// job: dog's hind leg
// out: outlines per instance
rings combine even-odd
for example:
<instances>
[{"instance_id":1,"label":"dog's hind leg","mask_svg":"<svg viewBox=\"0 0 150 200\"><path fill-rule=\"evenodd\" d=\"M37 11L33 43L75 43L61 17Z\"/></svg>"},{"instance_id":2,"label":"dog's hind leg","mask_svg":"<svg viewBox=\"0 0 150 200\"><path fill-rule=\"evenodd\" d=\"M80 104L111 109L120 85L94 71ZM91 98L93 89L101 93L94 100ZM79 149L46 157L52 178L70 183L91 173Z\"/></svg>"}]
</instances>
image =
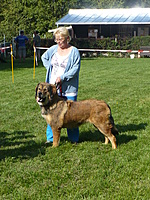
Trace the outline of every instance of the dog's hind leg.
<instances>
[{"instance_id":1,"label":"dog's hind leg","mask_svg":"<svg viewBox=\"0 0 150 200\"><path fill-rule=\"evenodd\" d=\"M60 138L60 130L58 129L53 129L52 127L53 135L53 147L55 147L59 146Z\"/></svg>"},{"instance_id":2,"label":"dog's hind leg","mask_svg":"<svg viewBox=\"0 0 150 200\"><path fill-rule=\"evenodd\" d=\"M108 144L109 142L108 136L107 138L105 135L105 144Z\"/></svg>"},{"instance_id":3,"label":"dog's hind leg","mask_svg":"<svg viewBox=\"0 0 150 200\"><path fill-rule=\"evenodd\" d=\"M98 126L97 127L101 133L105 136L105 144L108 144L109 142L110 141L112 145L112 148L115 149L117 148L116 142L116 138L111 132L111 128L107 128Z\"/></svg>"},{"instance_id":4,"label":"dog's hind leg","mask_svg":"<svg viewBox=\"0 0 150 200\"><path fill-rule=\"evenodd\" d=\"M111 132L111 130L106 133L108 134L105 133L100 130L104 135L105 137L105 144L108 144L109 142L110 141L112 145L112 148L115 149L117 148L116 142L116 138Z\"/></svg>"},{"instance_id":5,"label":"dog's hind leg","mask_svg":"<svg viewBox=\"0 0 150 200\"><path fill-rule=\"evenodd\" d=\"M116 142L116 138L112 133L109 133L108 135L107 133L108 141L109 139L112 145L112 148L115 149L117 148ZM105 141L106 143L106 140Z\"/></svg>"},{"instance_id":6,"label":"dog's hind leg","mask_svg":"<svg viewBox=\"0 0 150 200\"><path fill-rule=\"evenodd\" d=\"M114 136L118 135L118 131L116 127L114 127L116 126L112 127L111 132ZM105 144L108 144L109 142L108 136L107 138L105 135Z\"/></svg>"},{"instance_id":7,"label":"dog's hind leg","mask_svg":"<svg viewBox=\"0 0 150 200\"><path fill-rule=\"evenodd\" d=\"M105 135L105 144L108 144L109 142L108 136L107 138ZM93 124L94 127L98 129L101 133L102 131L98 128L96 127L98 126L96 126Z\"/></svg>"},{"instance_id":8,"label":"dog's hind leg","mask_svg":"<svg viewBox=\"0 0 150 200\"><path fill-rule=\"evenodd\" d=\"M117 128L114 126L111 128L111 134L110 135L113 135L111 136L113 143L115 143L116 144L116 137L115 136L118 135L118 131ZM108 144L110 140L109 140L109 138L105 136L105 144ZM115 145L117 147L117 145ZM110 131L110 130L109 130ZM114 137L113 137L114 136ZM112 143L112 142L111 142Z\"/></svg>"}]
</instances>

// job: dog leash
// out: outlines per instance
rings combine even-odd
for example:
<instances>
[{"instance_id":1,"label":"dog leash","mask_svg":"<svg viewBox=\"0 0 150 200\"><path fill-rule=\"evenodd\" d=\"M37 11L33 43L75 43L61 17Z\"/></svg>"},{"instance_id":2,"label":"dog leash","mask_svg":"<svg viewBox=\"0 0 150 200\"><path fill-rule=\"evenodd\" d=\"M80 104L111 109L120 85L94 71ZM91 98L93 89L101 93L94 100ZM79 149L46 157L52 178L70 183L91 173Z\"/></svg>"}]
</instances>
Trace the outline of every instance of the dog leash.
<instances>
[{"instance_id":1,"label":"dog leash","mask_svg":"<svg viewBox=\"0 0 150 200\"><path fill-rule=\"evenodd\" d=\"M59 89L60 93L61 98L62 96L62 89L61 84Z\"/></svg>"},{"instance_id":2,"label":"dog leash","mask_svg":"<svg viewBox=\"0 0 150 200\"><path fill-rule=\"evenodd\" d=\"M58 84L55 82L56 89L58 90L59 88L60 96L60 97L64 97L62 95L62 86L59 84Z\"/></svg>"}]
</instances>

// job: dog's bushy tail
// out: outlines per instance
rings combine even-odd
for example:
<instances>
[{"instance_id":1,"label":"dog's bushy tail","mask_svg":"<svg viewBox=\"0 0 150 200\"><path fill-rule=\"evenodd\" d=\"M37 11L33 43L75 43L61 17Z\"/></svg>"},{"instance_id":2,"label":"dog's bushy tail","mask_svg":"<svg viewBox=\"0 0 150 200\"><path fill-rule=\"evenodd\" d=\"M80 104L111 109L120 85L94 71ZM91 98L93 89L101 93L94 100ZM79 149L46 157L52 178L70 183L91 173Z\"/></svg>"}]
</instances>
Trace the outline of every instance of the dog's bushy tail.
<instances>
[{"instance_id":1,"label":"dog's bushy tail","mask_svg":"<svg viewBox=\"0 0 150 200\"><path fill-rule=\"evenodd\" d=\"M118 129L117 129L114 125L111 130L111 131L114 136L119 135Z\"/></svg>"},{"instance_id":2,"label":"dog's bushy tail","mask_svg":"<svg viewBox=\"0 0 150 200\"><path fill-rule=\"evenodd\" d=\"M115 126L114 120L111 114L109 117L110 122L112 126L111 131L114 136L115 136L119 134L118 130Z\"/></svg>"}]
</instances>

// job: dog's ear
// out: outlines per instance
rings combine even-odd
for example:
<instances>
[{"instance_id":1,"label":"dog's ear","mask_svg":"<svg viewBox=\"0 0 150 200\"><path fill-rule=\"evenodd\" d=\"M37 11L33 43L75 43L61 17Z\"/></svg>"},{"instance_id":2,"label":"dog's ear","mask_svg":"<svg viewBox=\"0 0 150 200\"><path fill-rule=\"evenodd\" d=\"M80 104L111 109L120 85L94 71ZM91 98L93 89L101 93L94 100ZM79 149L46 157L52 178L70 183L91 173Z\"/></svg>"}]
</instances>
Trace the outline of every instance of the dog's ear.
<instances>
[{"instance_id":1,"label":"dog's ear","mask_svg":"<svg viewBox=\"0 0 150 200\"><path fill-rule=\"evenodd\" d=\"M48 90L50 94L50 98L53 99L53 98L57 92L56 86L52 84L50 84L48 88Z\"/></svg>"},{"instance_id":2,"label":"dog's ear","mask_svg":"<svg viewBox=\"0 0 150 200\"><path fill-rule=\"evenodd\" d=\"M53 94L54 96L57 92L56 86L54 84L52 87Z\"/></svg>"},{"instance_id":3,"label":"dog's ear","mask_svg":"<svg viewBox=\"0 0 150 200\"><path fill-rule=\"evenodd\" d=\"M35 89L35 100L37 96L37 93L38 87L40 83L38 83Z\"/></svg>"}]
</instances>

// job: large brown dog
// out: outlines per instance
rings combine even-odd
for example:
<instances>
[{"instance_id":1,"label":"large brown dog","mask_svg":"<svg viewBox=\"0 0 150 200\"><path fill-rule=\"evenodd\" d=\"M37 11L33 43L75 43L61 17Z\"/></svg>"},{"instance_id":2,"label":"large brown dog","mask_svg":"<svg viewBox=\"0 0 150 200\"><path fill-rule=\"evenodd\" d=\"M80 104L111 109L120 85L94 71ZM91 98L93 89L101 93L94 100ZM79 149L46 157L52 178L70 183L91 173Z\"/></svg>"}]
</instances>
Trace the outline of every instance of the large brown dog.
<instances>
[{"instance_id":1,"label":"large brown dog","mask_svg":"<svg viewBox=\"0 0 150 200\"><path fill-rule=\"evenodd\" d=\"M113 118L111 114L111 111L109 107L104 101L96 100L87 100L74 102L69 100L66 101L62 98L58 96L56 86L51 84L45 83L39 83L36 88L36 92L35 97L37 102L40 106L42 115L45 119L47 123L51 126L53 133L53 146L55 147L59 145L61 128L70 128L77 127L82 124L86 122L90 122L91 123L98 128L100 132L104 134L105 138L105 144L107 144L110 139L112 146L112 148L115 149L117 148L115 135L119 133L115 127Z\"/></svg>"}]
</instances>

